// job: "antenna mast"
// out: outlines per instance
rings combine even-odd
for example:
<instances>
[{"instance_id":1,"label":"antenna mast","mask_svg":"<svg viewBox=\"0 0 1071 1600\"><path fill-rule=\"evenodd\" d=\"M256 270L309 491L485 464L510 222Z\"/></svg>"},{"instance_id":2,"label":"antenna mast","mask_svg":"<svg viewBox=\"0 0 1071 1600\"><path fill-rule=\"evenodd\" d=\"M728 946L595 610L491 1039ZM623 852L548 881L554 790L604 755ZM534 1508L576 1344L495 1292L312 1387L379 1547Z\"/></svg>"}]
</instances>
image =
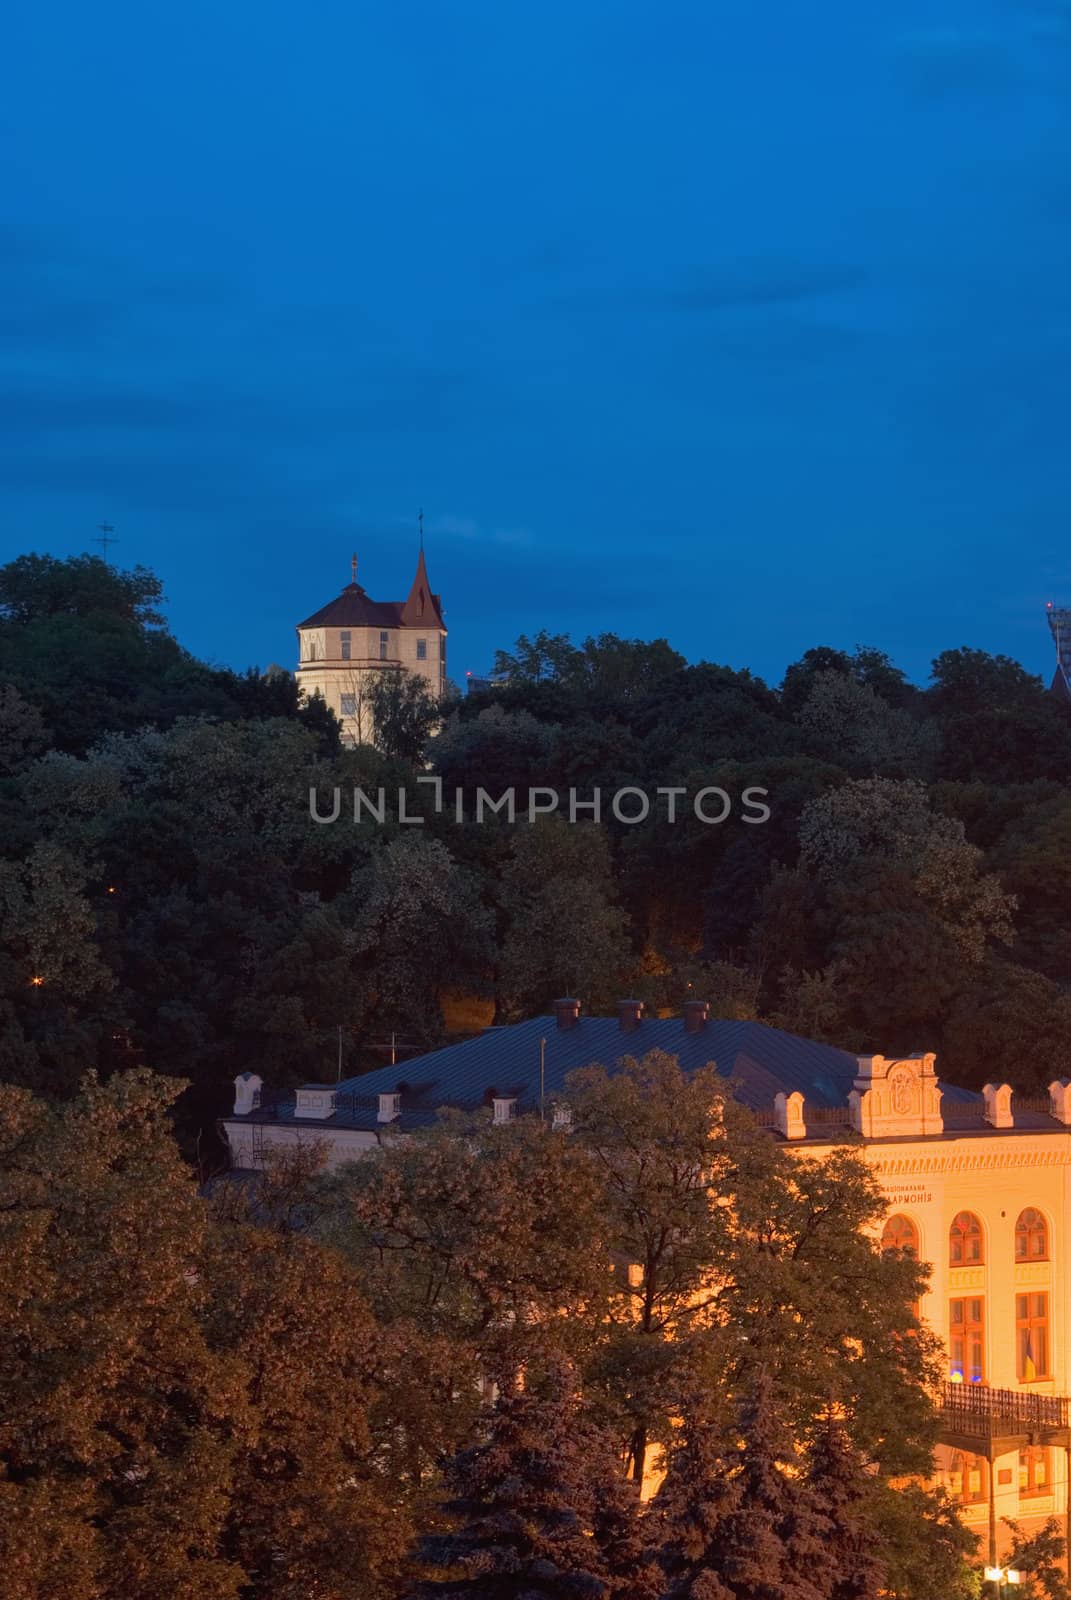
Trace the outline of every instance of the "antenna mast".
<instances>
[{"instance_id":1,"label":"antenna mast","mask_svg":"<svg viewBox=\"0 0 1071 1600\"><path fill-rule=\"evenodd\" d=\"M110 536L114 533L114 526L105 521L98 525L100 536L92 541L101 546L104 561L108 563L108 550L111 545L120 542Z\"/></svg>"}]
</instances>

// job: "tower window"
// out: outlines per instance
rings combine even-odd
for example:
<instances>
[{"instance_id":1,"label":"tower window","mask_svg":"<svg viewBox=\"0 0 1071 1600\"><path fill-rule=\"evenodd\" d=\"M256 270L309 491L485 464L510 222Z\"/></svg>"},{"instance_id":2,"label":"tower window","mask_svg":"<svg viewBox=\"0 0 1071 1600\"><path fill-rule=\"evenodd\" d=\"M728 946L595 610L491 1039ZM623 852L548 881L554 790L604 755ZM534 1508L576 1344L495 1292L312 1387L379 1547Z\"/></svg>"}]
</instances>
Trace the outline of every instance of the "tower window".
<instances>
[{"instance_id":1,"label":"tower window","mask_svg":"<svg viewBox=\"0 0 1071 1600\"><path fill-rule=\"evenodd\" d=\"M342 630L340 634L340 645L341 659L346 660L351 659L351 630Z\"/></svg>"},{"instance_id":2,"label":"tower window","mask_svg":"<svg viewBox=\"0 0 1071 1600\"><path fill-rule=\"evenodd\" d=\"M341 714L344 716L352 716L356 715L356 696L353 694L343 694L341 697Z\"/></svg>"},{"instance_id":3,"label":"tower window","mask_svg":"<svg viewBox=\"0 0 1071 1600\"><path fill-rule=\"evenodd\" d=\"M418 639L416 646L416 657L418 661L427 661L427 639Z\"/></svg>"},{"instance_id":4,"label":"tower window","mask_svg":"<svg viewBox=\"0 0 1071 1600\"><path fill-rule=\"evenodd\" d=\"M387 631L381 631L379 637L379 660L387 660L387 654L389 635Z\"/></svg>"}]
</instances>

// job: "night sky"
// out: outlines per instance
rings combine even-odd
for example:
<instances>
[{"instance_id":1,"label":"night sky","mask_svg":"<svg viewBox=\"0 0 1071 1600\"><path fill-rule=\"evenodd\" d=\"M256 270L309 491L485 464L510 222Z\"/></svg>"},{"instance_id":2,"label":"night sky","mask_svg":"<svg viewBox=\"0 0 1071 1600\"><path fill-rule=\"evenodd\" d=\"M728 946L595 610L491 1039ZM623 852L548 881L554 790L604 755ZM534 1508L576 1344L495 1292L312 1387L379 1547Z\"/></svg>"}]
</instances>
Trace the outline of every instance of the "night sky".
<instances>
[{"instance_id":1,"label":"night sky","mask_svg":"<svg viewBox=\"0 0 1071 1600\"><path fill-rule=\"evenodd\" d=\"M99 521L115 523L119 563L147 562L164 578L174 632L200 656L237 666L294 661L294 625L348 582L351 548L375 598L404 597L416 557L416 511L425 507L429 574L445 599L453 676L489 667L494 648L535 629L666 637L688 656L750 667L773 680L811 643L880 645L921 682L936 651L967 642L1050 670L1044 600L1071 600L1068 358L1071 351L1071 0L821 0L821 4L654 0L404 0L101 6L21 0L5 44L0 411L3 559L30 548L62 555L89 549Z\"/></svg>"}]
</instances>

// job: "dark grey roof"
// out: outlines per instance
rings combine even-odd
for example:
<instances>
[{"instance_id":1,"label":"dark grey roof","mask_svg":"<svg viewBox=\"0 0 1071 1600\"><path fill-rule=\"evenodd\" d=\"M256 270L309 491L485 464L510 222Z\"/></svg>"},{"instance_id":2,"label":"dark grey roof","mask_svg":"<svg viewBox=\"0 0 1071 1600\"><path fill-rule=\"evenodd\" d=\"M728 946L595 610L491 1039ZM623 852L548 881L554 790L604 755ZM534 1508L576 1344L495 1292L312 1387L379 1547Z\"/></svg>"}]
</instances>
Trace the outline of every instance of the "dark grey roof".
<instances>
[{"instance_id":1,"label":"dark grey roof","mask_svg":"<svg viewBox=\"0 0 1071 1600\"><path fill-rule=\"evenodd\" d=\"M242 1120L298 1124L312 1134L329 1128L378 1129L378 1095L402 1091L402 1117L389 1126L404 1130L434 1123L441 1107L475 1110L496 1097L516 1098L520 1111L537 1108L540 1094L540 1042L545 1041L544 1091L548 1102L563 1096L569 1073L595 1063L613 1069L626 1055L639 1057L656 1048L676 1057L686 1073L712 1062L744 1105L769 1117L777 1092L802 1092L810 1123L809 1134L821 1139L841 1121L859 1068L856 1055L756 1022L711 1020L699 1032L689 1033L681 1017L643 1019L635 1030L624 1032L617 1018L583 1017L571 1028L561 1029L553 1016L540 1016L515 1025L488 1029L478 1037L337 1083L335 1113L327 1120L294 1118L293 1096L265 1103ZM994 1132L983 1118L983 1096L957 1085L941 1084L945 1136ZM1041 1099L1014 1104L1014 1131L1053 1131L1063 1127L1044 1111Z\"/></svg>"},{"instance_id":2,"label":"dark grey roof","mask_svg":"<svg viewBox=\"0 0 1071 1600\"><path fill-rule=\"evenodd\" d=\"M553 1016L540 1016L512 1026L490 1029L473 1039L344 1081L339 1090L372 1097L405 1086L404 1105L474 1107L488 1103L492 1093L517 1098L521 1106L538 1104L540 1088L540 1041L545 1039L545 1092L548 1097L562 1094L568 1074L593 1062L612 1068L626 1056L641 1056L654 1048L676 1056L686 1073L713 1062L723 1076L735 1079L737 1098L753 1108L771 1108L776 1092L801 1091L811 1106L842 1107L859 1069L855 1055L755 1022L711 1021L698 1033L687 1033L682 1017L643 1019L634 1031L624 1032L616 1018L585 1017L570 1028L559 1028Z\"/></svg>"}]
</instances>

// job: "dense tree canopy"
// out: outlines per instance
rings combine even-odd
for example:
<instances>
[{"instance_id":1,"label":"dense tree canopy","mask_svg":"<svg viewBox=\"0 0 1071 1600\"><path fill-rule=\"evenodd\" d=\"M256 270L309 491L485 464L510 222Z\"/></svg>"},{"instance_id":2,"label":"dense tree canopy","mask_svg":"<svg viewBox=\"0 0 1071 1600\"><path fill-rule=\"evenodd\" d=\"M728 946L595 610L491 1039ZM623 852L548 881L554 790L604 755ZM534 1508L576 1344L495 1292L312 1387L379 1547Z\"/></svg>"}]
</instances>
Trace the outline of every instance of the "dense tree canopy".
<instances>
[{"instance_id":1,"label":"dense tree canopy","mask_svg":"<svg viewBox=\"0 0 1071 1600\"><path fill-rule=\"evenodd\" d=\"M323 701L302 702L289 672L230 673L195 662L166 631L159 580L141 568L126 574L95 558L24 557L0 569L0 1068L7 1080L70 1094L88 1063L105 1073L139 1062L190 1080L182 1111L191 1136L210 1127L238 1070L256 1070L276 1087L337 1072L340 1035L345 1070L380 1061L393 1036L404 1051L436 1041L463 998L468 1014L506 1020L541 1009L566 988L595 1010L630 990L660 1008L702 992L718 1009L768 1020L856 1049L935 1048L942 1075L974 1085L993 1072L1034 1088L1062 1057L1071 1034L1071 936L1064 931L1071 713L1015 662L968 648L939 655L930 687L915 688L880 651L810 649L775 689L743 670L683 662L666 642L537 635L502 653L492 689L439 708L423 687L389 675L376 686L380 745L344 749ZM651 814L637 827L615 815L609 801L624 786L646 793ZM696 815L688 798L707 787L731 798L726 820L713 826ZM351 815L353 786L386 798L383 818ZM763 790L770 816L761 826L743 821L742 794ZM558 796L557 815L527 824L533 792ZM337 789L339 822L312 821L309 790L327 811ZM514 810L486 808L509 792ZM442 780L441 809L426 781Z\"/></svg>"}]
</instances>

